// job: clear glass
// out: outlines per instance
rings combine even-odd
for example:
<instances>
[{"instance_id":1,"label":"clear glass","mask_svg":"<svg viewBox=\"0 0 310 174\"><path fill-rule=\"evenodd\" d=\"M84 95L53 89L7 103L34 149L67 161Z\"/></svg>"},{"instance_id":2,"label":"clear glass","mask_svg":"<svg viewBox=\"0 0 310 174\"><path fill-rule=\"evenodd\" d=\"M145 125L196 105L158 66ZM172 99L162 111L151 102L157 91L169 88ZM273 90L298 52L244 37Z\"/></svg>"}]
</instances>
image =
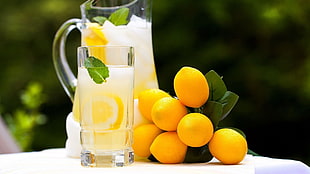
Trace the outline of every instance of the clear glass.
<instances>
[{"instance_id":1,"label":"clear glass","mask_svg":"<svg viewBox=\"0 0 310 174\"><path fill-rule=\"evenodd\" d=\"M68 96L74 101L74 105L78 104L75 98L78 98L78 94L76 87L77 81L68 64L66 57L65 45L67 37L72 30L78 28L81 33L81 46L104 45L125 45L134 46L136 55L135 82L134 90L136 99L140 91L151 88L158 88L158 84L157 79L154 61L152 43L151 20L151 14L152 0L88 0L80 6L82 18L80 19L71 19L65 22L59 29L55 36L53 47L53 60L57 75ZM128 19L129 23L125 25L115 25L108 21L101 25L95 22L94 17L108 17L117 10L124 7L129 9ZM74 117L79 117L76 113Z\"/></svg>"},{"instance_id":2,"label":"clear glass","mask_svg":"<svg viewBox=\"0 0 310 174\"><path fill-rule=\"evenodd\" d=\"M153 88L158 88L157 78L154 63L152 43L151 20L146 13L151 13L144 9L145 3L142 4L143 0L137 0L129 2L125 1L129 4L115 8L111 7L107 7L103 9L101 8L99 9L106 12L103 14L107 19L110 15L110 14L122 7L128 7L133 14L128 18L129 22L127 25L121 25L117 26L109 21L105 21L101 26L92 19L99 13L96 7L98 6L91 6L94 8L91 10L84 10L84 16L86 16L86 20L84 22L80 27L82 37L81 40L81 44L86 46L97 45L129 45L135 47L136 57L135 89L135 98L137 98L138 94L142 91L146 89ZM87 4L82 5L81 10L86 8ZM103 0L99 2L106 2L110 0ZM102 4L108 4L107 2ZM97 13L94 15L93 13Z\"/></svg>"},{"instance_id":3,"label":"clear glass","mask_svg":"<svg viewBox=\"0 0 310 174\"><path fill-rule=\"evenodd\" d=\"M132 149L133 119L133 110L134 62L134 54L133 47L121 46L96 46L86 47L78 47L78 79L77 84L79 91L79 97L80 123L81 129L80 136L82 148L81 157L81 165L89 167L120 167L130 165L134 160L134 154ZM105 63L109 70L109 77L101 84L95 83L84 66L84 62L90 55L100 59Z\"/></svg>"}]
</instances>

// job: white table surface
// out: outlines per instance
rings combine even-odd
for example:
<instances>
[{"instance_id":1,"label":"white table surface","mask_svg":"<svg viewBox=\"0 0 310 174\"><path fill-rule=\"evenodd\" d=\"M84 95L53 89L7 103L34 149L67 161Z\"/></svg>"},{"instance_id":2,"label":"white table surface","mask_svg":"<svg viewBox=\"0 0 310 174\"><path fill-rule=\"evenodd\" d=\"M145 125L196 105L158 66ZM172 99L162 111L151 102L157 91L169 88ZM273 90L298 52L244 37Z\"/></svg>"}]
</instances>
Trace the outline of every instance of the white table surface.
<instances>
[{"instance_id":1,"label":"white table surface","mask_svg":"<svg viewBox=\"0 0 310 174\"><path fill-rule=\"evenodd\" d=\"M238 165L224 165L214 160L207 163L183 164L162 164L151 162L147 162L137 161L130 166L117 168L86 168L81 166L79 158L70 158L66 156L66 150L62 148L60 149L50 149L38 152L29 152L10 154L0 154L0 174L71 174L69 173L80 174L100 174L104 173L113 174L123 173L130 174L156 174L172 174L170 173L184 174L255 174L310 174L310 168L300 161L290 160L276 159L264 157L254 157L249 155Z\"/></svg>"}]
</instances>

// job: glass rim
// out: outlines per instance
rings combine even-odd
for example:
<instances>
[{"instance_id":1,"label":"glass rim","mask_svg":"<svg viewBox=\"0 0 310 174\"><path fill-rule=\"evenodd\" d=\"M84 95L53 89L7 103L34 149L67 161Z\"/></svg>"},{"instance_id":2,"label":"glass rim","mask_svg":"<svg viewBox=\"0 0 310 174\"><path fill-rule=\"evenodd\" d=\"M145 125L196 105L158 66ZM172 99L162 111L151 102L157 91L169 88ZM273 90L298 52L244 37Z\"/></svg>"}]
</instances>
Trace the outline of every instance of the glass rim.
<instances>
[{"instance_id":1,"label":"glass rim","mask_svg":"<svg viewBox=\"0 0 310 174\"><path fill-rule=\"evenodd\" d=\"M118 56L122 56L122 58L119 58L117 62L113 61L107 64L112 65L118 64L117 65L121 64L133 66L135 61L135 50L133 46L121 45L94 45L92 46L79 46L77 49L77 53L78 67L82 67L84 61L87 57L92 56L99 58L95 56L97 51L106 51L110 53L107 57L104 58L107 60L112 60L111 57L111 52L113 52L115 51ZM124 53L126 53L126 57L125 55ZM121 62L124 61L126 62Z\"/></svg>"},{"instance_id":2,"label":"glass rim","mask_svg":"<svg viewBox=\"0 0 310 174\"><path fill-rule=\"evenodd\" d=\"M89 8L94 9L107 9L111 10L113 9L117 9L130 6L133 4L137 3L138 0L133 0L130 2L126 4L119 5L119 6L103 7L94 6L93 3L95 0L87 0L86 2L82 3L81 7L82 6L89 7Z\"/></svg>"},{"instance_id":3,"label":"glass rim","mask_svg":"<svg viewBox=\"0 0 310 174\"><path fill-rule=\"evenodd\" d=\"M127 48L132 49L135 47L128 45L94 45L90 46L78 46L78 49L93 48Z\"/></svg>"}]
</instances>

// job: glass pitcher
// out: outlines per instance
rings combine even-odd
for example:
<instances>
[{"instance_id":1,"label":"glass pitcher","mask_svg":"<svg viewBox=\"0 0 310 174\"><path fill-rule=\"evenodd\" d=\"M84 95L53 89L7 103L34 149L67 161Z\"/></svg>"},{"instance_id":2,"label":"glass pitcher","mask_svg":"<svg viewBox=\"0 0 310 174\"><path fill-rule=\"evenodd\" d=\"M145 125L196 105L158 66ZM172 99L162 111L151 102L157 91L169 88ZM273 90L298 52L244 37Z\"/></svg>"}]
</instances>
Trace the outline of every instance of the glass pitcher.
<instances>
[{"instance_id":1,"label":"glass pitcher","mask_svg":"<svg viewBox=\"0 0 310 174\"><path fill-rule=\"evenodd\" d=\"M136 63L135 66L135 79L134 94L136 99L140 91L151 88L158 88L158 85L153 56L151 24L151 0L88 0L80 6L82 18L80 19L71 19L65 22L59 29L55 36L53 47L53 60L57 75L61 83L67 94L74 103L75 106L79 89L76 89L77 80L75 76L72 72L67 62L65 48L67 35L73 30L77 28L81 33L81 46L106 45L120 45L133 46L135 50Z\"/></svg>"}]
</instances>

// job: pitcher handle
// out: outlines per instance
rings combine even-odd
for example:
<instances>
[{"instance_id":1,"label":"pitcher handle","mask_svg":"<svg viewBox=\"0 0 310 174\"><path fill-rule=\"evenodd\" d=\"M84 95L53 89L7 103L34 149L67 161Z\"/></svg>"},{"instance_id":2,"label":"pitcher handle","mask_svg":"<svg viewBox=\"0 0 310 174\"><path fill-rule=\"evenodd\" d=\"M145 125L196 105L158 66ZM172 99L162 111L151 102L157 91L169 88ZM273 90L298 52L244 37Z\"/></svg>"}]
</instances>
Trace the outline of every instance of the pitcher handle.
<instances>
[{"instance_id":1,"label":"pitcher handle","mask_svg":"<svg viewBox=\"0 0 310 174\"><path fill-rule=\"evenodd\" d=\"M68 95L72 102L73 102L74 98L74 94L77 83L77 80L70 67L67 60L66 55L65 49L66 41L67 37L72 30L77 28L77 23L81 23L81 19L69 19L59 28L55 36L53 43L53 61L57 76L61 83L67 95Z\"/></svg>"}]
</instances>

